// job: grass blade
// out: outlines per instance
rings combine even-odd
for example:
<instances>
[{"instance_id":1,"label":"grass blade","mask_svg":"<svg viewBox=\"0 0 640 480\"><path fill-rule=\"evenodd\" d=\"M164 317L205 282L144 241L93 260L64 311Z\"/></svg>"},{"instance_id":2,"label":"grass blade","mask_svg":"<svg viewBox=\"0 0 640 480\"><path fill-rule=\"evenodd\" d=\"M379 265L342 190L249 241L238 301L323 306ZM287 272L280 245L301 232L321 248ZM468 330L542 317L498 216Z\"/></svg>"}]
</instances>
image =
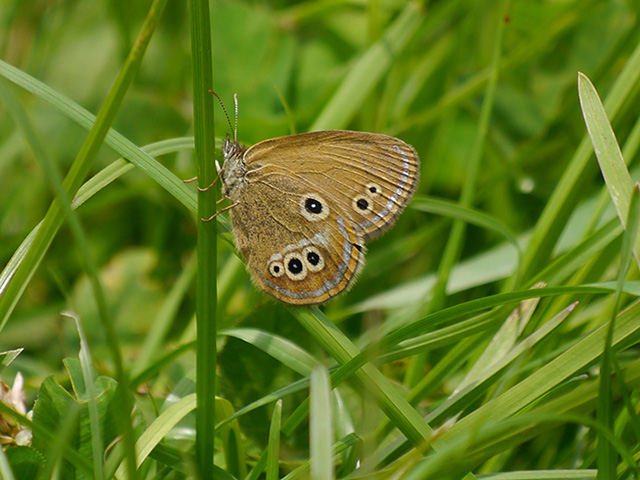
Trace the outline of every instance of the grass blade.
<instances>
[{"instance_id":1,"label":"grass blade","mask_svg":"<svg viewBox=\"0 0 640 480\"><path fill-rule=\"evenodd\" d=\"M310 456L311 478L315 480L330 480L334 479L333 466L333 452L332 448L333 438L333 418L331 408L329 375L325 367L319 364L314 369L311 374L310 397Z\"/></svg>"},{"instance_id":2,"label":"grass blade","mask_svg":"<svg viewBox=\"0 0 640 480\"><path fill-rule=\"evenodd\" d=\"M633 247L636 243L639 222L640 206L639 200L640 189L637 184L630 193L630 205L625 209L628 217L625 234L624 233L621 257L621 263L618 273L616 289L613 300L613 307L604 343L600 371L600 385L598 398L597 415L598 421L605 430L614 431L613 393L612 388L612 372L616 370L615 353L612 348L613 334L618 313L624 281L630 265ZM617 456L612 444L599 432L597 457L598 461L598 477L602 479L615 478L616 472Z\"/></svg>"},{"instance_id":3,"label":"grass blade","mask_svg":"<svg viewBox=\"0 0 640 480\"><path fill-rule=\"evenodd\" d=\"M214 435L216 420L215 408L217 349L216 339L217 331L217 247L216 222L208 222L198 221L197 294L196 314L197 322L196 367L196 391L198 407L196 411L196 460L199 473L204 480L213 479L214 443ZM189 3L191 34L195 150L198 170L198 185L200 189L208 188L216 176L215 165L213 161L215 150L213 97L209 92L213 89L213 58L211 44L211 32L209 2L204 0L194 0ZM205 191L199 190L198 199L198 219L209 218L216 211L217 188L209 188Z\"/></svg>"},{"instance_id":4,"label":"grass blade","mask_svg":"<svg viewBox=\"0 0 640 480\"><path fill-rule=\"evenodd\" d=\"M104 139L105 144L132 163L152 179L192 212L197 211L196 197L194 192L170 171L151 156L153 153L140 148L117 131L111 128ZM0 61L0 75L29 92L46 101L58 109L71 120L86 130L90 130L96 122L96 117L78 104L54 89L24 72L1 60ZM186 148L183 144L180 148Z\"/></svg>"},{"instance_id":5,"label":"grass blade","mask_svg":"<svg viewBox=\"0 0 640 480\"><path fill-rule=\"evenodd\" d=\"M633 183L614 133L609 121L604 107L601 102L597 92L588 77L582 73L578 74L578 88L581 106L585 122L597 160L611 198L621 223L625 224L627 222ZM640 243L636 243L633 247L634 254L640 266Z\"/></svg>"},{"instance_id":6,"label":"grass blade","mask_svg":"<svg viewBox=\"0 0 640 480\"><path fill-rule=\"evenodd\" d=\"M269 433L268 454L266 469L266 480L277 480L279 477L279 462L280 440L280 433L282 409L282 398L276 402L276 404L272 413Z\"/></svg>"},{"instance_id":7,"label":"grass blade","mask_svg":"<svg viewBox=\"0 0 640 480\"><path fill-rule=\"evenodd\" d=\"M151 452L163 439L175 425L183 419L188 414L196 408L196 398L193 394L180 399L165 410L149 425L136 442L137 462L138 467L148 457ZM116 473L116 478L126 478L125 463L118 465Z\"/></svg>"}]
</instances>

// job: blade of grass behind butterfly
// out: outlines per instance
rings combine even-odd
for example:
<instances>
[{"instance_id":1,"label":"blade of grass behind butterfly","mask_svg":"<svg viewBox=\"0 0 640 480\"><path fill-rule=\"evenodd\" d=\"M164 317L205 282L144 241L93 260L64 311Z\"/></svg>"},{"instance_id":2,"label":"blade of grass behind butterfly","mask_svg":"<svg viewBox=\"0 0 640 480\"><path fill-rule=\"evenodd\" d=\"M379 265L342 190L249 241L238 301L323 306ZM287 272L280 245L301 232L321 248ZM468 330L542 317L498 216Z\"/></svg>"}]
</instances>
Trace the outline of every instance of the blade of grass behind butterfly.
<instances>
[{"instance_id":1,"label":"blade of grass behind butterfly","mask_svg":"<svg viewBox=\"0 0 640 480\"><path fill-rule=\"evenodd\" d=\"M627 214L626 228L623 238L620 267L618 273L616 290L614 295L612 312L604 344L600 370L600 385L597 410L597 420L605 429L614 430L612 381L611 376L614 369L614 362L612 346L612 341L616 318L618 314L623 284L631 262L633 248L636 243L638 230L640 209L640 187L637 183L630 192L630 205L625 209ZM597 457L599 478L615 478L616 472L617 455L612 445L599 433L598 440Z\"/></svg>"},{"instance_id":2,"label":"blade of grass behind butterfly","mask_svg":"<svg viewBox=\"0 0 640 480\"><path fill-rule=\"evenodd\" d=\"M216 420L215 405L217 362L217 247L216 222L205 222L198 220L197 253L196 316L197 327L196 350L196 392L198 408L196 410L196 461L198 472L203 480L213 480L214 448L214 435ZM213 62L209 2L192 0L189 4L191 35L195 152L197 160L198 182L199 189L198 198L198 219L208 218L216 212L217 188L207 188L213 181L217 173L213 160L215 156L214 125L214 98L209 93L213 88Z\"/></svg>"},{"instance_id":3,"label":"blade of grass behind butterfly","mask_svg":"<svg viewBox=\"0 0 640 480\"><path fill-rule=\"evenodd\" d=\"M489 215L485 213L469 207L464 207L448 201L432 197L422 196L416 196L411 203L411 208L436 215L450 217L458 221L469 223L487 230L492 231L505 238L515 249L518 255L518 265L522 252L516 235L505 225Z\"/></svg>"}]
</instances>

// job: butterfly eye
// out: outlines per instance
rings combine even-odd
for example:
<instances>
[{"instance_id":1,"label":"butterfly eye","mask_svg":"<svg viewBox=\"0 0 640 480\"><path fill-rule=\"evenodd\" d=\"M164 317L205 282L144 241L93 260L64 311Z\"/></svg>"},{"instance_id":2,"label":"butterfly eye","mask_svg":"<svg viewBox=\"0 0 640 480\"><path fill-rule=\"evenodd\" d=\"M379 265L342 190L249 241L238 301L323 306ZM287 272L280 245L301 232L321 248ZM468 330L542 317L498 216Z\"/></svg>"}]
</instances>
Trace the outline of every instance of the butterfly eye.
<instances>
[{"instance_id":1,"label":"butterfly eye","mask_svg":"<svg viewBox=\"0 0 640 480\"><path fill-rule=\"evenodd\" d=\"M323 269L325 265L324 259L322 255L318 249L314 246L308 246L302 250L302 255L305 260L306 266L309 271L313 272L317 272Z\"/></svg>"},{"instance_id":2,"label":"butterfly eye","mask_svg":"<svg viewBox=\"0 0 640 480\"><path fill-rule=\"evenodd\" d=\"M357 211L363 213L372 211L374 205L372 199L366 197L361 195L354 197L352 203L352 207Z\"/></svg>"},{"instance_id":3,"label":"butterfly eye","mask_svg":"<svg viewBox=\"0 0 640 480\"><path fill-rule=\"evenodd\" d=\"M269 268L269 272L276 278L281 276L285 273L284 271L284 267L282 263L278 261L275 261L271 262L268 268Z\"/></svg>"},{"instance_id":4,"label":"butterfly eye","mask_svg":"<svg viewBox=\"0 0 640 480\"><path fill-rule=\"evenodd\" d=\"M300 204L301 208L301 212L304 217L311 221L316 221L324 219L329 215L329 209L324 199L316 194L306 194L302 196Z\"/></svg>"},{"instance_id":5,"label":"butterfly eye","mask_svg":"<svg viewBox=\"0 0 640 480\"><path fill-rule=\"evenodd\" d=\"M302 280L306 277L307 273L307 267L303 257L300 253L296 252L290 252L285 256L284 261L284 265L286 274L291 280L298 281Z\"/></svg>"}]
</instances>

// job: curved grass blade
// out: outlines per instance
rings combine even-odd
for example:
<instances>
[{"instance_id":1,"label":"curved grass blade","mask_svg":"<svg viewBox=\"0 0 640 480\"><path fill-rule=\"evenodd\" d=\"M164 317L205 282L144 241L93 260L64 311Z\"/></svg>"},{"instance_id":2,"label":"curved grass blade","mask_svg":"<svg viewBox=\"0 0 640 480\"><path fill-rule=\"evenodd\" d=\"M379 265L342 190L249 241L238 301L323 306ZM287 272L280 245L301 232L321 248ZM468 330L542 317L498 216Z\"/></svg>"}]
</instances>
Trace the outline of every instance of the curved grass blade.
<instances>
[{"instance_id":1,"label":"curved grass blade","mask_svg":"<svg viewBox=\"0 0 640 480\"><path fill-rule=\"evenodd\" d=\"M292 342L280 336L262 330L247 328L238 328L236 329L228 329L220 331L219 335L231 336L244 341L260 349L300 375L309 375L318 362L315 358Z\"/></svg>"},{"instance_id":2,"label":"curved grass blade","mask_svg":"<svg viewBox=\"0 0 640 480\"><path fill-rule=\"evenodd\" d=\"M82 374L87 396L91 430L91 438L95 479L101 479L105 478L103 457L104 453L102 442L102 430L98 412L98 408L96 400L95 381L93 374L93 369L89 345L80 318L72 312L67 311L61 314L72 319L75 323L80 341L80 346L79 357L82 370Z\"/></svg>"},{"instance_id":3,"label":"curved grass blade","mask_svg":"<svg viewBox=\"0 0 640 480\"><path fill-rule=\"evenodd\" d=\"M578 78L578 89L580 101L585 122L598 163L617 213L621 223L625 225L628 219L633 183L605 110L593 85L586 75L579 73ZM633 250L636 260L640 266L640 241L635 239Z\"/></svg>"},{"instance_id":4,"label":"curved grass blade","mask_svg":"<svg viewBox=\"0 0 640 480\"><path fill-rule=\"evenodd\" d=\"M420 196L413 199L410 205L411 208L425 212L445 216L477 226L496 233L505 238L515 249L520 257L522 252L518 241L515 235L508 227L492 217L483 212L451 202L442 199Z\"/></svg>"},{"instance_id":5,"label":"curved grass blade","mask_svg":"<svg viewBox=\"0 0 640 480\"><path fill-rule=\"evenodd\" d=\"M136 166L166 190L175 198L192 212L197 212L196 193L186 185L170 171L151 156L114 129L110 128L103 142ZM0 75L20 87L32 93L43 100L48 102L58 109L71 120L86 130L90 130L96 122L96 117L78 104L54 89L24 72L0 59Z\"/></svg>"},{"instance_id":6,"label":"curved grass blade","mask_svg":"<svg viewBox=\"0 0 640 480\"><path fill-rule=\"evenodd\" d=\"M137 462L137 466L140 466L153 450L179 421L196 408L196 398L195 394L191 394L177 401L160 414L146 429L140 436L136 442ZM117 468L115 474L117 478L127 478L126 473L126 465L122 462ZM111 476L114 472L106 472Z\"/></svg>"}]
</instances>

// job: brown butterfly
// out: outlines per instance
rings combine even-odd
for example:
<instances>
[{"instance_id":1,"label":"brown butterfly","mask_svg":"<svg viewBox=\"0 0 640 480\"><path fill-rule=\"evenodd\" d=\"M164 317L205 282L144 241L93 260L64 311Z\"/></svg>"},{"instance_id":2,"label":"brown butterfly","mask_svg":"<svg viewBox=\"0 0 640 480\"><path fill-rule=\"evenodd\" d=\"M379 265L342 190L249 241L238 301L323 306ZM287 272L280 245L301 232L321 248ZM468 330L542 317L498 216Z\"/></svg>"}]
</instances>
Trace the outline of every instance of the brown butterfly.
<instances>
[{"instance_id":1,"label":"brown butterfly","mask_svg":"<svg viewBox=\"0 0 640 480\"><path fill-rule=\"evenodd\" d=\"M255 283L268 294L288 304L305 305L325 302L350 286L364 264L365 242L378 236L390 227L409 201L418 184L420 167L418 155L413 147L396 138L380 134L336 130L306 133L269 139L247 148L226 136L223 147L224 164L222 174L224 196L231 200L230 213L236 245Z\"/></svg>"}]
</instances>

